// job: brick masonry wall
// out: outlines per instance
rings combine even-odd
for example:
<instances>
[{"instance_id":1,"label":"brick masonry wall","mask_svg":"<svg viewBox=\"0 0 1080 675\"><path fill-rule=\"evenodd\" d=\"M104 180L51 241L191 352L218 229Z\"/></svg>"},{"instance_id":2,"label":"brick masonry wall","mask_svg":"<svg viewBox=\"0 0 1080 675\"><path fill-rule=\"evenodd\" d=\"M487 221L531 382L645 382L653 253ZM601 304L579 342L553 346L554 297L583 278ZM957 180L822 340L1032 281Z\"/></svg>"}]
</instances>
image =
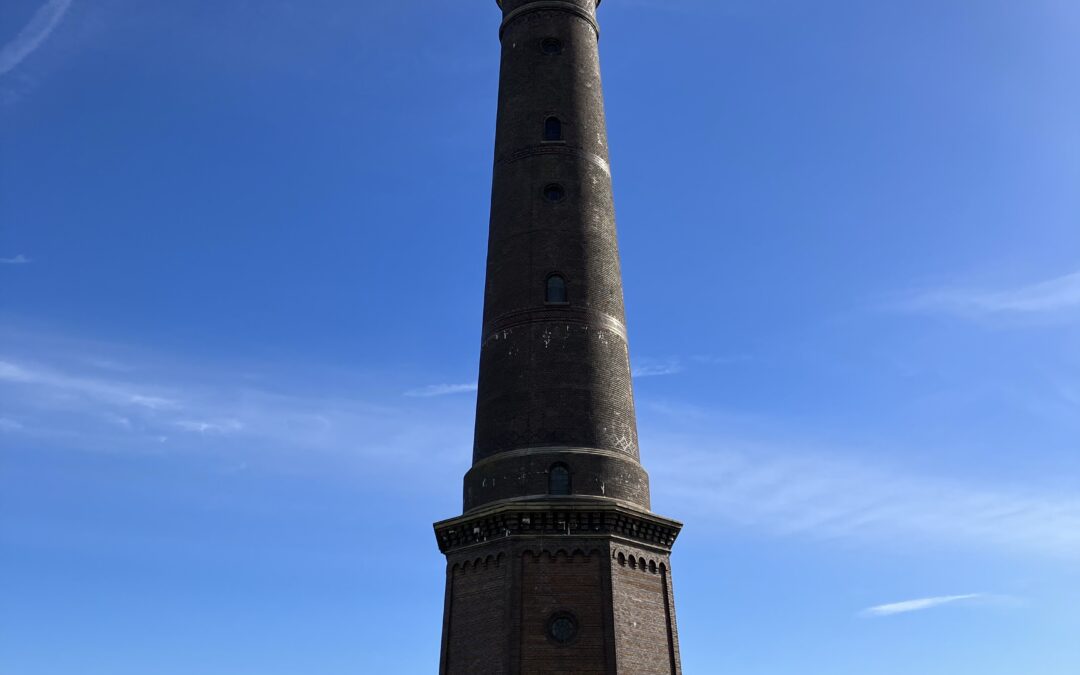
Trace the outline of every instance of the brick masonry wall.
<instances>
[{"instance_id":1,"label":"brick masonry wall","mask_svg":"<svg viewBox=\"0 0 1080 675\"><path fill-rule=\"evenodd\" d=\"M556 462L564 465L570 470L572 494L609 498L630 502L646 509L650 506L649 483L648 475L639 462L619 454L573 449L547 451L535 450L524 453L507 453L494 457L470 470L464 479L464 507L467 511L495 501L529 496L542 497L549 493L549 471Z\"/></svg>"},{"instance_id":2,"label":"brick masonry wall","mask_svg":"<svg viewBox=\"0 0 1080 675\"><path fill-rule=\"evenodd\" d=\"M623 675L655 675L681 673L670 573L670 558L633 547L617 546L610 561L611 569L615 632L618 655L618 674Z\"/></svg>"},{"instance_id":3,"label":"brick masonry wall","mask_svg":"<svg viewBox=\"0 0 1080 675\"><path fill-rule=\"evenodd\" d=\"M481 675L506 672L508 654L509 630L507 615L506 589L509 581L507 556L500 552L465 560L448 564L448 588L444 635L443 672Z\"/></svg>"},{"instance_id":4,"label":"brick masonry wall","mask_svg":"<svg viewBox=\"0 0 1080 675\"><path fill-rule=\"evenodd\" d=\"M638 459L638 442L629 360L596 31L592 22L596 0L575 0L568 12L566 3L517 14L503 30L499 100L473 461L524 448L552 446L598 448ZM568 303L545 304L546 279L554 273L565 278ZM545 120L550 116L561 120L562 138L556 141L544 139ZM502 4L506 17L529 4L523 0L507 0ZM547 37L562 43L559 53L545 53L540 44ZM564 197L552 200L544 196L547 185L562 186Z\"/></svg>"},{"instance_id":5,"label":"brick masonry wall","mask_svg":"<svg viewBox=\"0 0 1080 675\"><path fill-rule=\"evenodd\" d=\"M525 551L520 557L521 581L521 639L520 672L524 675L555 673L572 673L584 675L602 675L608 672L604 630L604 604L602 594L596 591L602 588L607 566L607 556L596 549L589 555L580 550L569 552L561 550L554 553ZM548 636L548 622L555 613L564 611L572 613L578 621L578 636L572 644L560 645Z\"/></svg>"},{"instance_id":6,"label":"brick masonry wall","mask_svg":"<svg viewBox=\"0 0 1080 675\"><path fill-rule=\"evenodd\" d=\"M597 0L500 0L502 53L472 469L464 478L464 515L435 524L436 538L448 561L441 672L445 675L655 675L680 673L668 554L682 525L649 513L649 481L640 463L598 50ZM555 462L570 470L570 495L563 487L548 495L548 477ZM545 291L552 276L562 277L566 293L548 297ZM568 621L556 636L550 629L555 616ZM549 123L558 121L559 133L549 133Z\"/></svg>"},{"instance_id":7,"label":"brick masonry wall","mask_svg":"<svg viewBox=\"0 0 1080 675\"><path fill-rule=\"evenodd\" d=\"M443 675L672 675L681 674L668 556L609 537L569 537L550 540L513 537L452 554L448 569L447 605L444 622ZM576 638L567 644L560 644L550 636L549 625L554 616L565 613L574 617L578 627Z\"/></svg>"}]
</instances>

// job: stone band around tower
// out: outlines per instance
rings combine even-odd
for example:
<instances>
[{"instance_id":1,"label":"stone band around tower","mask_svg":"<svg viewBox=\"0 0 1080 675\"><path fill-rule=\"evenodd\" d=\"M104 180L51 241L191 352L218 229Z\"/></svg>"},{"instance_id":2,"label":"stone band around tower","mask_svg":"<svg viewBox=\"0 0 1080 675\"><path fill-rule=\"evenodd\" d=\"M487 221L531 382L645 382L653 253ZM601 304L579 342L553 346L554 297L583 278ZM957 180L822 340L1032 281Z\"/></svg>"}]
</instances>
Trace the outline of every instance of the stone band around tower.
<instances>
[{"instance_id":1,"label":"stone band around tower","mask_svg":"<svg viewBox=\"0 0 1080 675\"><path fill-rule=\"evenodd\" d=\"M512 5L515 2L523 2L527 4L531 1L529 0L496 0L496 4L498 5L500 9L504 9L504 3ZM592 3L591 0L585 0L585 2L593 4L594 9L598 7L601 4L602 0L595 0Z\"/></svg>"},{"instance_id":2,"label":"stone band around tower","mask_svg":"<svg viewBox=\"0 0 1080 675\"><path fill-rule=\"evenodd\" d=\"M501 40L507 27L516 20L529 13L541 11L564 11L575 15L587 22L592 28L598 40L600 35L600 28L594 14L580 5L568 0L535 0L510 11L505 16L499 31L499 36Z\"/></svg>"}]
</instances>

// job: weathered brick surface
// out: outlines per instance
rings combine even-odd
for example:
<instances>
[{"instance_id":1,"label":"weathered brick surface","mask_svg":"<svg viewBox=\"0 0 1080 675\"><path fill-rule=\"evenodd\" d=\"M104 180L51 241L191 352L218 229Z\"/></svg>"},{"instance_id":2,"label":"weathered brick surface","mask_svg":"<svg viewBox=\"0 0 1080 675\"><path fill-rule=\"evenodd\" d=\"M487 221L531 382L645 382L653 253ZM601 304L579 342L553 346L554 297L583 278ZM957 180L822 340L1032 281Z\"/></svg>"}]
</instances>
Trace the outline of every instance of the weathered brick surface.
<instances>
[{"instance_id":1,"label":"weathered brick surface","mask_svg":"<svg viewBox=\"0 0 1080 675\"><path fill-rule=\"evenodd\" d=\"M559 550L524 551L520 556L521 619L520 626L520 672L524 675L559 672L602 675L607 672L604 626L604 600L597 590L603 586L607 556L597 548L585 553L583 549ZM579 635L571 645L560 645L547 636L547 623L554 614L562 611L573 613L579 624Z\"/></svg>"},{"instance_id":2,"label":"weathered brick surface","mask_svg":"<svg viewBox=\"0 0 1080 675\"><path fill-rule=\"evenodd\" d=\"M628 351L596 32L581 14L549 6L545 10L519 14L505 26L502 36L502 56L475 440L474 461L523 448L550 446L597 448L639 457ZM555 272L567 279L568 306L544 305L545 280ZM543 140L544 120L551 115L562 120L563 140L554 143ZM557 183L565 189L565 199L553 203L542 196L545 186ZM562 53L545 55L539 44L549 36L562 41ZM505 17L530 4L514 1L503 3ZM576 4L590 17L595 7L587 0Z\"/></svg>"},{"instance_id":3,"label":"weathered brick surface","mask_svg":"<svg viewBox=\"0 0 1080 675\"><path fill-rule=\"evenodd\" d=\"M452 672L471 673L506 673L506 646L509 641L507 614L506 591L508 578L506 556L501 552L490 552L482 557L466 558L448 565L447 633L445 643L447 662L455 666Z\"/></svg>"},{"instance_id":4,"label":"weathered brick surface","mask_svg":"<svg viewBox=\"0 0 1080 675\"><path fill-rule=\"evenodd\" d=\"M680 672L677 632L670 580L670 557L634 547L618 546L611 562L615 630L618 656L618 672L622 675L649 675Z\"/></svg>"},{"instance_id":5,"label":"weathered brick surface","mask_svg":"<svg viewBox=\"0 0 1080 675\"><path fill-rule=\"evenodd\" d=\"M527 453L505 453L473 468L465 477L464 509L468 511L492 502L523 497L544 497L548 492L550 467L559 462L571 470L573 494L610 498L632 503L642 508L649 508L649 477L638 461L612 453L599 453L586 450L564 448L550 451L535 450Z\"/></svg>"},{"instance_id":6,"label":"weathered brick surface","mask_svg":"<svg viewBox=\"0 0 1080 675\"><path fill-rule=\"evenodd\" d=\"M441 673L454 675L519 674L523 675L570 674L670 675L681 672L667 553L649 546L634 545L619 537L572 536L553 538L511 536L448 555L448 587L444 625L444 651ZM552 640L547 627L555 614L571 614L579 624L577 638L567 645Z\"/></svg>"},{"instance_id":7,"label":"weathered brick surface","mask_svg":"<svg viewBox=\"0 0 1080 675\"><path fill-rule=\"evenodd\" d=\"M441 668L442 675L525 675L584 674L669 675L681 673L670 571L670 553L681 524L650 513L649 478L640 463L600 73L595 0L502 0L502 54L473 463L464 480L462 516L435 524L437 542L448 560ZM567 300L549 303L544 290L552 274L564 279ZM558 639L549 628L559 616L578 626L572 640ZM549 479L555 465L568 469L570 485L549 494ZM545 137L549 116L561 121L561 139ZM549 200L547 187L557 184L562 193ZM543 49L554 38L561 49Z\"/></svg>"}]
</instances>

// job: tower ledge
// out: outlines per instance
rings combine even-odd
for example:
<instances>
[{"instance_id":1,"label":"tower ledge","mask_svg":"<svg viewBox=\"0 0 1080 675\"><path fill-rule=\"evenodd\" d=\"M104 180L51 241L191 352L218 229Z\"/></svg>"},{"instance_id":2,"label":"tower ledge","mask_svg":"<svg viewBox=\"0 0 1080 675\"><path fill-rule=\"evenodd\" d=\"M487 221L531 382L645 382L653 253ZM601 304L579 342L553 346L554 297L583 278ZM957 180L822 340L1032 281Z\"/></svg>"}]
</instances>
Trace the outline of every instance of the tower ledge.
<instances>
[{"instance_id":1,"label":"tower ledge","mask_svg":"<svg viewBox=\"0 0 1080 675\"><path fill-rule=\"evenodd\" d=\"M669 553L682 527L680 522L609 499L582 499L577 497L508 502L493 505L459 517L435 523L434 528L440 550L445 553L508 538L540 538L608 536L631 541L637 545L653 549L663 553Z\"/></svg>"},{"instance_id":2,"label":"tower ledge","mask_svg":"<svg viewBox=\"0 0 1080 675\"><path fill-rule=\"evenodd\" d=\"M501 38L508 25L527 14L540 11L562 11L575 15L589 24L599 39L600 28L595 16L595 11L600 3L598 0L592 8L571 0L535 0L527 1L513 9L507 11L500 0L499 7L504 9L504 18L498 34Z\"/></svg>"},{"instance_id":3,"label":"tower ledge","mask_svg":"<svg viewBox=\"0 0 1080 675\"><path fill-rule=\"evenodd\" d=\"M503 0L495 0L500 9L503 7ZM601 4L602 0L596 0L594 4L598 7Z\"/></svg>"}]
</instances>

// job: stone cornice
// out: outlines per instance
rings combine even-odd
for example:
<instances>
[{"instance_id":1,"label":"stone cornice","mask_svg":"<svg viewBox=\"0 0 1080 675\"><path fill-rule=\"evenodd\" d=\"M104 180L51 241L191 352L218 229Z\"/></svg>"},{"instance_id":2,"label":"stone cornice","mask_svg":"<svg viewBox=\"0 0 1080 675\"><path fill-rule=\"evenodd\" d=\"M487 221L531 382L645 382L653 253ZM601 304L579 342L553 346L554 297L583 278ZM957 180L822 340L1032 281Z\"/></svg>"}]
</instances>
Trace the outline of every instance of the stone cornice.
<instances>
[{"instance_id":1,"label":"stone cornice","mask_svg":"<svg viewBox=\"0 0 1080 675\"><path fill-rule=\"evenodd\" d=\"M501 9L503 0L495 0L498 7ZM596 0L596 5L597 7L601 4L602 0Z\"/></svg>"},{"instance_id":2,"label":"stone cornice","mask_svg":"<svg viewBox=\"0 0 1080 675\"><path fill-rule=\"evenodd\" d=\"M563 11L574 15L586 21L593 28L598 40L600 35L600 27L594 15L579 5L563 0L537 0L521 6L505 14L499 33L501 39L507 27L514 21L527 14L539 11Z\"/></svg>"},{"instance_id":3,"label":"stone cornice","mask_svg":"<svg viewBox=\"0 0 1080 675\"><path fill-rule=\"evenodd\" d=\"M448 553L501 539L518 538L542 538L603 536L628 542L669 553L682 527L679 522L622 504L599 500L536 501L491 505L459 517L435 523L434 530L441 552Z\"/></svg>"}]
</instances>

